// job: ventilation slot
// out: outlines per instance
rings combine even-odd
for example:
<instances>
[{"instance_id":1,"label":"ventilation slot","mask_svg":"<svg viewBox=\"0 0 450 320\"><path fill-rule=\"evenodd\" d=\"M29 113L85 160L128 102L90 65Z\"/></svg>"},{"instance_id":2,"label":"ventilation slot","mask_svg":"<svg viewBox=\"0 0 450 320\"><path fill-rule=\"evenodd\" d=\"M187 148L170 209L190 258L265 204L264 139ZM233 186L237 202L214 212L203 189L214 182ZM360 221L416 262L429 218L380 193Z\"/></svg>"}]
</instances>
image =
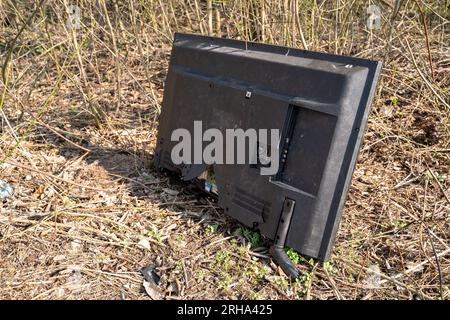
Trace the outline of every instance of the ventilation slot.
<instances>
[{"instance_id":1,"label":"ventilation slot","mask_svg":"<svg viewBox=\"0 0 450 320\"><path fill-rule=\"evenodd\" d=\"M269 212L271 207L270 202L266 201L251 194L239 188L237 188L234 195L232 202L237 205L256 215L260 218L261 222L263 221L264 214Z\"/></svg>"}]
</instances>

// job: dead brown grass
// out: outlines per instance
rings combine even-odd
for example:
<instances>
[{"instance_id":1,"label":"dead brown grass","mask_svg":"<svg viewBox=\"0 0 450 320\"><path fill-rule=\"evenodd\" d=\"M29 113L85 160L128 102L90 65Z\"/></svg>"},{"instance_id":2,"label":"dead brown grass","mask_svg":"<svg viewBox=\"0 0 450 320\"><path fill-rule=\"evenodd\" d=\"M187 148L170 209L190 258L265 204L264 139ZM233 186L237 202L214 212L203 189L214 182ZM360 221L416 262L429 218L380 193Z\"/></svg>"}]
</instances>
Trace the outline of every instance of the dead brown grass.
<instances>
[{"instance_id":1,"label":"dead brown grass","mask_svg":"<svg viewBox=\"0 0 450 320\"><path fill-rule=\"evenodd\" d=\"M19 34L36 3L1 2L0 61L5 61L1 86L0 177L15 187L15 195L0 204L0 299L149 299L142 287L141 268L153 264L161 278L160 288L166 299L260 299L445 299L449 299L450 129L448 12L443 1L404 1L397 14L395 9L398 2L382 1L377 3L383 10L382 29L369 31L364 26L365 1L343 1L337 2L258 1L214 2L209 11L204 1L109 1L105 6L79 0L83 18L82 29L72 32L65 27L64 1L47 1ZM155 173L151 164L172 32L177 30L207 33L235 38L270 42L384 60L385 65L331 261L323 265L300 256L298 266L304 274L298 283L291 283L271 261L264 245L252 249L236 222L225 217L211 199L201 197L187 186ZM428 42L419 12L417 5L422 7L426 19Z\"/></svg>"}]
</instances>

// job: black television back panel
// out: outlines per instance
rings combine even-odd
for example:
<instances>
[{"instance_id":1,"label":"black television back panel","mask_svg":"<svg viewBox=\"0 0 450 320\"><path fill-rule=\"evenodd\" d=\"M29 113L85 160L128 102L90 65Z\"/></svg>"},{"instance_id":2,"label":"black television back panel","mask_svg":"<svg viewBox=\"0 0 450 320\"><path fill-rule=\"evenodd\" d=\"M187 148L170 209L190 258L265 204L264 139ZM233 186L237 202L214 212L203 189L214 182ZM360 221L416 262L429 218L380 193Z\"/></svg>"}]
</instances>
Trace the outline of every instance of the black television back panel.
<instances>
[{"instance_id":1,"label":"black television back panel","mask_svg":"<svg viewBox=\"0 0 450 320\"><path fill-rule=\"evenodd\" d=\"M219 204L227 214L248 226L257 228L264 235L282 247L286 245L303 254L323 260L328 259L332 248L354 168L381 66L380 62L264 44L177 33L174 39L169 69L166 81L155 158L155 168L178 172L185 181L197 178L210 167L205 163L175 165L171 159L171 151L176 142L171 140L171 133L178 128L184 128L192 132L194 120L203 121L203 129L217 128L223 131L227 128L277 128L281 131L280 152L287 151L285 159L276 175L264 177L256 165L242 165L216 164L212 165Z\"/></svg>"}]
</instances>

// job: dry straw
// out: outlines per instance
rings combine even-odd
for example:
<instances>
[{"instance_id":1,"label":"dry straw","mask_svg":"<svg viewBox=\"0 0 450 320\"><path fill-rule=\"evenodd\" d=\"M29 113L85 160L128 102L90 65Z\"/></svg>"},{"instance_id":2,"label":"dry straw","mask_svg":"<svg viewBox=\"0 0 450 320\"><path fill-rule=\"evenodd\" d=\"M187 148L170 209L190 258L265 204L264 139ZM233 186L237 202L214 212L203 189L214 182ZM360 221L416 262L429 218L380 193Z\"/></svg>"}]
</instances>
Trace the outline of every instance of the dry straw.
<instances>
[{"instance_id":1,"label":"dry straw","mask_svg":"<svg viewBox=\"0 0 450 320\"><path fill-rule=\"evenodd\" d=\"M18 1L0 1L1 126L0 131L0 177L14 187L16 194L0 204L0 299L149 298L141 288L143 279L138 269L154 263L161 277L160 289L165 298L379 299L449 299L449 257L450 169L449 14L445 1L397 0L370 1L381 11L379 30L367 28L367 1L270 0L224 1L174 0L72 1L68 0ZM265 243L253 232L224 217L212 200L200 197L186 185L179 185L152 171L151 163L172 37L174 31L198 33L250 41L258 41L314 50L384 60L382 75L331 262L321 264L290 252L303 274L298 283L291 283L267 257ZM69 5L78 5L80 15L78 21L67 12ZM80 25L66 23L73 17Z\"/></svg>"}]
</instances>

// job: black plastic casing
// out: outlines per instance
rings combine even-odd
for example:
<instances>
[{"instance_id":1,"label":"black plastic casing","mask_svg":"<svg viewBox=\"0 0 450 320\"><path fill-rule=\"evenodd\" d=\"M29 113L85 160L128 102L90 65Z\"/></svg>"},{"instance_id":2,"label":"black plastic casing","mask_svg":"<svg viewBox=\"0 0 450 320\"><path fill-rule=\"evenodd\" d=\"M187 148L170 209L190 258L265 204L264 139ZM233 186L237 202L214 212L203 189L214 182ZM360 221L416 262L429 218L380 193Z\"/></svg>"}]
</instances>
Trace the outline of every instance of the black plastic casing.
<instances>
[{"instance_id":1,"label":"black plastic casing","mask_svg":"<svg viewBox=\"0 0 450 320\"><path fill-rule=\"evenodd\" d=\"M333 245L351 180L374 92L381 68L381 62L250 42L176 33L166 82L155 157L156 167L180 173L185 180L195 179L207 168L207 164L173 165L170 152L176 143L170 140L173 129L184 128L193 133L193 121L202 120L204 130L215 127L223 131L228 128L279 129L282 134L289 134L290 140L286 161L276 176L262 176L258 167L249 164L241 165L213 164L219 198L218 202L227 214L248 226L258 228L262 234L271 239L275 238L284 201L288 197L296 202L285 244L303 254L323 260L328 260ZM279 150L284 150L281 140ZM245 97L251 91L251 98Z\"/></svg>"}]
</instances>

